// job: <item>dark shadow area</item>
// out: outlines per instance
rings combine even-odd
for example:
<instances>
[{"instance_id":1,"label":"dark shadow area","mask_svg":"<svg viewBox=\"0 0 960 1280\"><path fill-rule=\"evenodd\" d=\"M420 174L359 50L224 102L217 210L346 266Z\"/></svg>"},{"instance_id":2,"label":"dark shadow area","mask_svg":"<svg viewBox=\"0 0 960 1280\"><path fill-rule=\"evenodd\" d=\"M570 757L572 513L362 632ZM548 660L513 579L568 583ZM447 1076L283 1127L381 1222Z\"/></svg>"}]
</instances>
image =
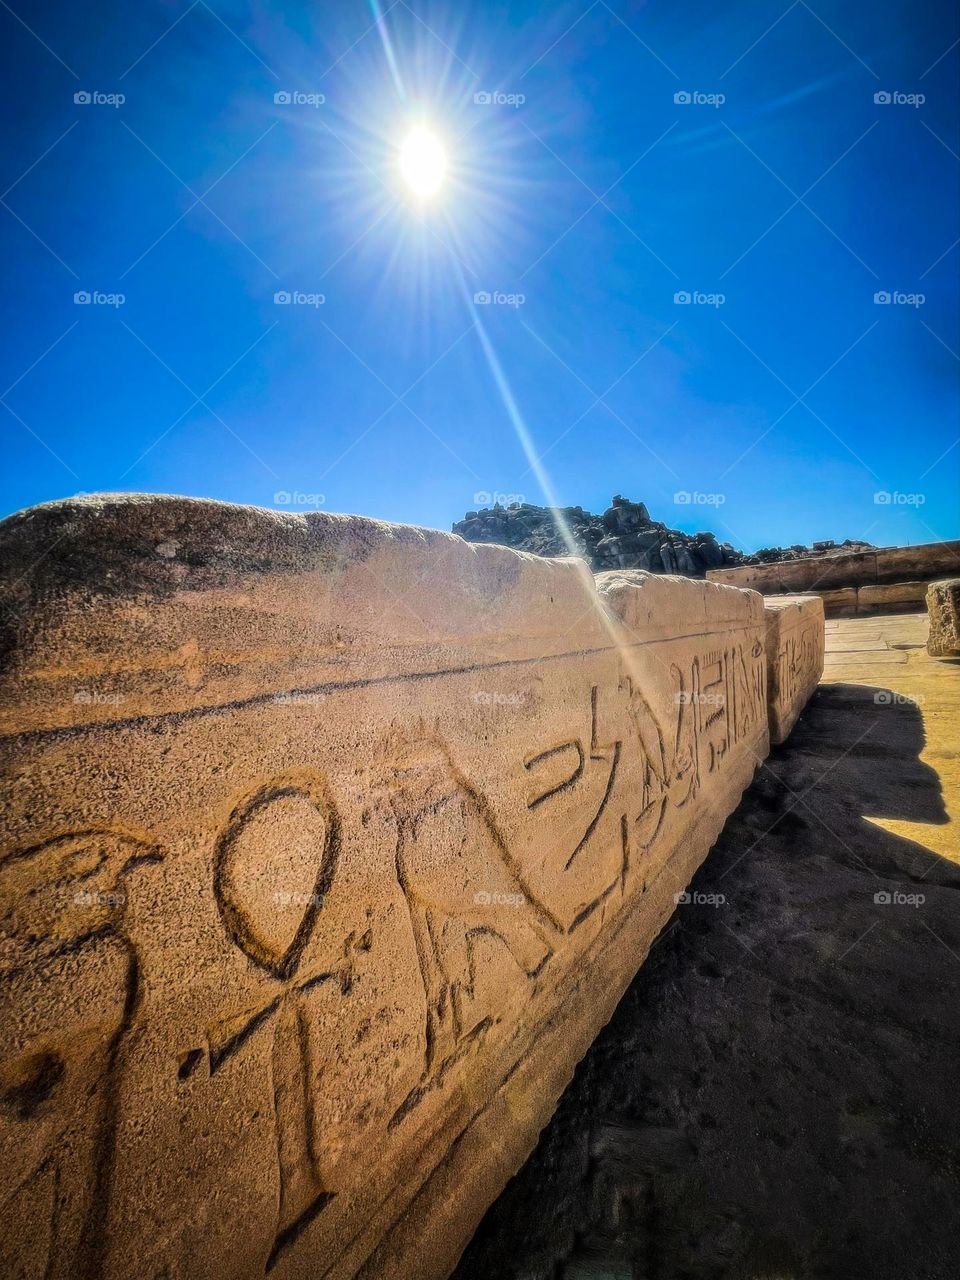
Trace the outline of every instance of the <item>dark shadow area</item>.
<instances>
[{"instance_id":1,"label":"dark shadow area","mask_svg":"<svg viewBox=\"0 0 960 1280\"><path fill-rule=\"evenodd\" d=\"M772 754L693 882L697 891L724 897L722 904L679 906L612 1018L584 1059L533 1155L488 1212L455 1273L456 1280L731 1280L905 1280L953 1280L960 1272L960 896L960 867L871 824L863 815L932 823L946 821L938 776L917 758L925 740L919 710L884 690L840 684L821 686L788 742Z\"/></svg>"}]
</instances>

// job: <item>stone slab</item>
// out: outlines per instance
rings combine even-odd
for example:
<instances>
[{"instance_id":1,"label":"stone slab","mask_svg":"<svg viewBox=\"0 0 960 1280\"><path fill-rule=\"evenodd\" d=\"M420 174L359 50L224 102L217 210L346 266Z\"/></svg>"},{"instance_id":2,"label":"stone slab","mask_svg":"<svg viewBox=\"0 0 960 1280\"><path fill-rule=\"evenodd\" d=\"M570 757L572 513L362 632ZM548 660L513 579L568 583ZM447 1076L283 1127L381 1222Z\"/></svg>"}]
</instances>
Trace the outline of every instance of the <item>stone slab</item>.
<instances>
[{"instance_id":1,"label":"stone slab","mask_svg":"<svg viewBox=\"0 0 960 1280\"><path fill-rule=\"evenodd\" d=\"M861 613L880 610L887 611L893 609L920 608L924 603L928 585L928 581L911 581L900 583L886 583L860 586L857 591L857 610Z\"/></svg>"},{"instance_id":2,"label":"stone slab","mask_svg":"<svg viewBox=\"0 0 960 1280\"><path fill-rule=\"evenodd\" d=\"M931 656L939 657L960 655L960 577L931 583L925 597L929 619L927 650Z\"/></svg>"},{"instance_id":3,"label":"stone slab","mask_svg":"<svg viewBox=\"0 0 960 1280\"><path fill-rule=\"evenodd\" d=\"M825 640L824 605L819 596L764 596L766 627L767 691L771 743L779 744L784 742L816 688L823 673Z\"/></svg>"},{"instance_id":4,"label":"stone slab","mask_svg":"<svg viewBox=\"0 0 960 1280\"><path fill-rule=\"evenodd\" d=\"M0 682L3 835L0 874L0 1274L74 1279L334 1280L445 1277L485 1209L529 1152L574 1067L616 1003L769 748L761 597L715 584L626 572L591 576L578 560L548 560L439 533L326 514L292 515L183 499L119 495L44 505L0 523L7 670Z\"/></svg>"},{"instance_id":5,"label":"stone slab","mask_svg":"<svg viewBox=\"0 0 960 1280\"><path fill-rule=\"evenodd\" d=\"M873 551L804 558L763 565L749 565L707 570L707 580L758 590L765 594L781 594L785 592L816 592L820 594L838 589L880 584L927 581L957 572L960 567L960 539L907 547L880 548Z\"/></svg>"},{"instance_id":6,"label":"stone slab","mask_svg":"<svg viewBox=\"0 0 960 1280\"><path fill-rule=\"evenodd\" d=\"M816 593L823 599L825 611L828 617L843 617L855 614L857 606L857 592L855 587L844 587Z\"/></svg>"}]
</instances>

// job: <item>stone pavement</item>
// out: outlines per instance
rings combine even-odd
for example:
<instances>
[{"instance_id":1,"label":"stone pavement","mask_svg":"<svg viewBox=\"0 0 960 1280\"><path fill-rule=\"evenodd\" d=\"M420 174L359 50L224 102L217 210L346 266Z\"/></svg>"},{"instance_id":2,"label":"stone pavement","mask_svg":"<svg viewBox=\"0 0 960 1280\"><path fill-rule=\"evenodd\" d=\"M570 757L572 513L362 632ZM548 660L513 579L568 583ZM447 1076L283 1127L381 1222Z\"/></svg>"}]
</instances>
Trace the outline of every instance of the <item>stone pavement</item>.
<instances>
[{"instance_id":1,"label":"stone pavement","mask_svg":"<svg viewBox=\"0 0 960 1280\"><path fill-rule=\"evenodd\" d=\"M608 1024L582 1062L532 1157L491 1208L455 1273L456 1280L585 1280L590 1277L678 1280L879 1278L953 1280L960 1255L960 1111L956 1104L960 1009L960 838L960 660L932 659L925 653L926 617L899 615L828 621L825 679L785 745L773 751Z\"/></svg>"}]
</instances>

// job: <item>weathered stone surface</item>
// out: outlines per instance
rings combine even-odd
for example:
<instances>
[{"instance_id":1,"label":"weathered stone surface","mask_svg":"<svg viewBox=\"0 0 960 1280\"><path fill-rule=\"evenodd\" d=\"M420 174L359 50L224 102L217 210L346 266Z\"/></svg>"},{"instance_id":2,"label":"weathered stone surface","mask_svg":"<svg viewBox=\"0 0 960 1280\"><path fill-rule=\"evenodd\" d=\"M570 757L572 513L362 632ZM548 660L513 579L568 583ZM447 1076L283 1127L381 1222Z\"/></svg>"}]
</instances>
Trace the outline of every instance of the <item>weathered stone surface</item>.
<instances>
[{"instance_id":1,"label":"weathered stone surface","mask_svg":"<svg viewBox=\"0 0 960 1280\"><path fill-rule=\"evenodd\" d=\"M816 593L823 599L826 616L831 617L848 616L857 613L857 589L852 587L834 589Z\"/></svg>"},{"instance_id":2,"label":"weathered stone surface","mask_svg":"<svg viewBox=\"0 0 960 1280\"><path fill-rule=\"evenodd\" d=\"M709 569L706 574L708 580L758 590L765 594L774 594L816 591L819 595L834 589L889 583L903 584L913 581L928 581L955 571L960 564L960 541L954 540L908 547L883 548L847 554L803 558L771 564Z\"/></svg>"},{"instance_id":3,"label":"weathered stone surface","mask_svg":"<svg viewBox=\"0 0 960 1280\"><path fill-rule=\"evenodd\" d=\"M929 622L927 649L930 655L936 657L960 655L960 577L931 583L928 589L926 599Z\"/></svg>"},{"instance_id":4,"label":"weathered stone surface","mask_svg":"<svg viewBox=\"0 0 960 1280\"><path fill-rule=\"evenodd\" d=\"M767 689L771 742L778 745L785 741L819 682L823 672L824 662L824 605L820 596L764 597L766 624Z\"/></svg>"},{"instance_id":5,"label":"weathered stone surface","mask_svg":"<svg viewBox=\"0 0 960 1280\"><path fill-rule=\"evenodd\" d=\"M912 608L919 611L923 608L928 585L927 581L911 581L913 582L869 584L857 588L857 612L864 613L880 610L888 612L903 609Z\"/></svg>"},{"instance_id":6,"label":"weathered stone surface","mask_svg":"<svg viewBox=\"0 0 960 1280\"><path fill-rule=\"evenodd\" d=\"M5 777L0 884L0 1274L50 1277L402 1279L446 1276L484 1209L525 1157L577 1062L612 1009L768 748L762 600L757 595L710 584L621 572L591 577L583 564L470 545L451 535L322 514L298 516L182 499L117 496L38 507L0 524L8 664L0 686Z\"/></svg>"}]
</instances>

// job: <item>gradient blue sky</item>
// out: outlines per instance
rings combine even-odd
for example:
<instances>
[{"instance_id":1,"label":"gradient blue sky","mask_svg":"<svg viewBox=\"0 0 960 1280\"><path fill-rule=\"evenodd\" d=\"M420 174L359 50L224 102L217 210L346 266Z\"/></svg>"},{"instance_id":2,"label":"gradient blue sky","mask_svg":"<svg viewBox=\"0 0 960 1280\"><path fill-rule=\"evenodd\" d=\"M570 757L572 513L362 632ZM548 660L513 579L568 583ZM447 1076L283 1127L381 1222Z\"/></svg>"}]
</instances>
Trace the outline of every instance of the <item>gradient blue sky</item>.
<instances>
[{"instance_id":1,"label":"gradient blue sky","mask_svg":"<svg viewBox=\"0 0 960 1280\"><path fill-rule=\"evenodd\" d=\"M42 8L0 7L7 71L0 86L7 122L0 229L9 282L4 294L2 511L79 492L125 489L188 494L304 510L307 504L444 528L489 492L545 500L480 340L482 324L557 500L601 510L615 491L646 501L655 517L690 531L709 527L742 548L853 536L879 543L921 542L960 535L958 388L958 13L951 3L755 0L745 3L442 4L383 0L386 43L368 4L213 1L77 5L56 0ZM411 120L430 117L445 131L454 170L445 200L420 214L397 188L394 148ZM478 291L524 295L522 305L473 305ZM278 290L324 295L322 305L275 303ZM123 305L74 303L78 291L125 295ZM874 303L878 291L925 296L921 305ZM675 303L677 292L725 295L722 305ZM73 102L76 92L125 95L123 105ZM475 103L480 92L524 96L522 105ZM324 96L322 105L275 102L277 92ZM674 101L682 93L725 96L723 104ZM924 95L924 102L875 102L874 94Z\"/></svg>"}]
</instances>

